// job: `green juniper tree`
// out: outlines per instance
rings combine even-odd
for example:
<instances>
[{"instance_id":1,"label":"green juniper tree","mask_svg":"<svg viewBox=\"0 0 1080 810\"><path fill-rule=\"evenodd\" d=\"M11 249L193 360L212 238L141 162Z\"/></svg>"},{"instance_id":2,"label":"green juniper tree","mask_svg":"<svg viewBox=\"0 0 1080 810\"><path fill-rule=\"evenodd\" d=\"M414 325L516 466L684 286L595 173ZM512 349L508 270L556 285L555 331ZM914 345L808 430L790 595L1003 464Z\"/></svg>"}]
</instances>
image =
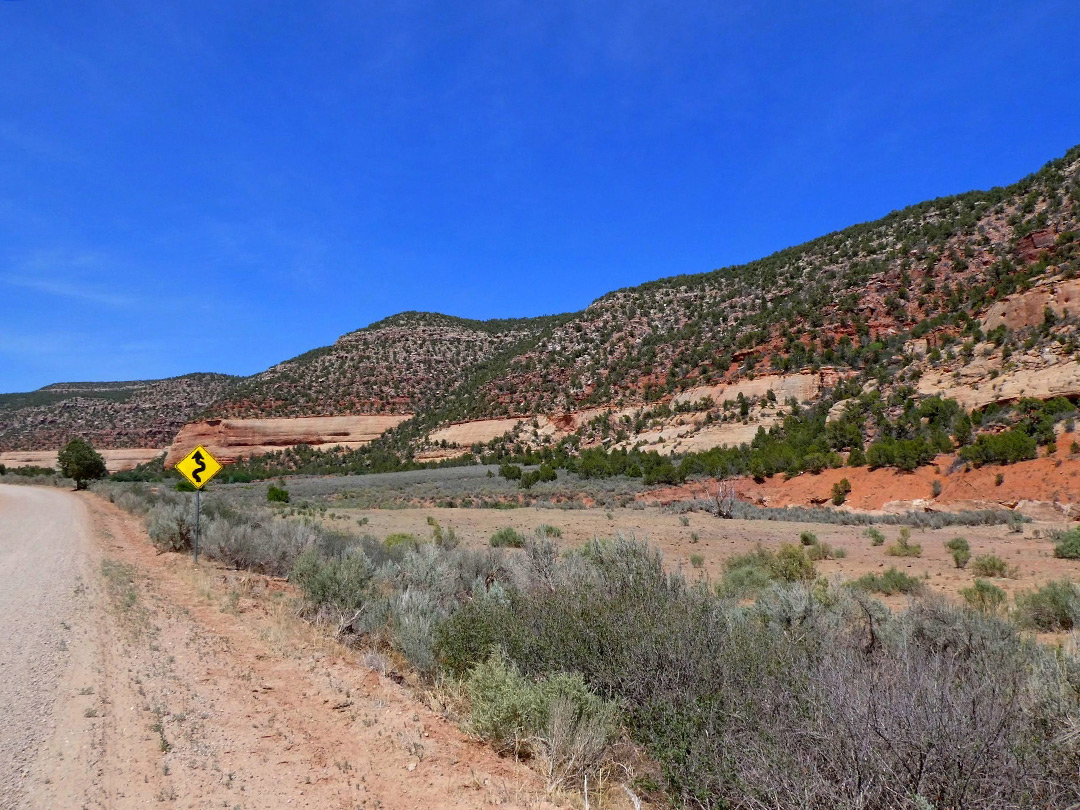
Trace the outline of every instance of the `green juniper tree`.
<instances>
[{"instance_id":1,"label":"green juniper tree","mask_svg":"<svg viewBox=\"0 0 1080 810\"><path fill-rule=\"evenodd\" d=\"M74 438L68 442L58 455L58 463L61 471L64 476L75 480L77 490L85 489L88 481L103 478L107 473L103 457L95 451L89 442L80 438Z\"/></svg>"}]
</instances>

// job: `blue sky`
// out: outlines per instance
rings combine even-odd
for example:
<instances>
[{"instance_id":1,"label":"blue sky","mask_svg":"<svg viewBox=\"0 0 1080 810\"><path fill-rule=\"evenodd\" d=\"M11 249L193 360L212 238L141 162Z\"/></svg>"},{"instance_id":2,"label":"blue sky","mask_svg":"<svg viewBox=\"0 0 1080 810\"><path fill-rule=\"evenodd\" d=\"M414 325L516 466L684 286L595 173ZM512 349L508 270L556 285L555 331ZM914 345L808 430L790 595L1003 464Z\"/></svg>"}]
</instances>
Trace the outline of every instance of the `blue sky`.
<instances>
[{"instance_id":1,"label":"blue sky","mask_svg":"<svg viewBox=\"0 0 1080 810\"><path fill-rule=\"evenodd\" d=\"M612 288L742 262L926 198L1012 182L1080 142L1080 15L1073 0L1006 2L483 2L228 2L0 0L0 391L28 390L58 380L155 378L199 370L250 374L394 312L417 308L476 318L533 315L579 309Z\"/></svg>"}]
</instances>

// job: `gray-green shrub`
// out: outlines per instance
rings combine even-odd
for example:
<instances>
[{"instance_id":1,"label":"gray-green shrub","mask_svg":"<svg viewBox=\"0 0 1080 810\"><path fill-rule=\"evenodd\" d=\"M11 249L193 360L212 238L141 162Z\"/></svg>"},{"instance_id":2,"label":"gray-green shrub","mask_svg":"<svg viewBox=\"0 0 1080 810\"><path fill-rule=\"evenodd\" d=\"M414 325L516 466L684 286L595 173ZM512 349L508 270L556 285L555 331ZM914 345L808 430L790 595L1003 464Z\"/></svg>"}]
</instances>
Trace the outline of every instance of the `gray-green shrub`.
<instances>
[{"instance_id":1,"label":"gray-green shrub","mask_svg":"<svg viewBox=\"0 0 1080 810\"><path fill-rule=\"evenodd\" d=\"M160 551L171 551L175 552L186 551L192 547L195 530L195 511L193 505L173 502L162 502L151 507L146 514L148 534L155 547Z\"/></svg>"},{"instance_id":2,"label":"gray-green shrub","mask_svg":"<svg viewBox=\"0 0 1080 810\"><path fill-rule=\"evenodd\" d=\"M1080 587L1066 579L1049 582L1042 586L1016 595L1014 617L1020 625L1029 629L1045 632L1068 631L1080 626Z\"/></svg>"},{"instance_id":3,"label":"gray-green shrub","mask_svg":"<svg viewBox=\"0 0 1080 810\"><path fill-rule=\"evenodd\" d=\"M511 527L503 527L495 532L491 537L489 542L491 547L496 548L508 547L511 548L522 548L525 544L525 539L523 535Z\"/></svg>"},{"instance_id":4,"label":"gray-green shrub","mask_svg":"<svg viewBox=\"0 0 1080 810\"><path fill-rule=\"evenodd\" d=\"M1080 559L1080 526L1067 531L1058 533L1053 537L1056 542L1054 552L1055 557L1066 559Z\"/></svg>"},{"instance_id":5,"label":"gray-green shrub","mask_svg":"<svg viewBox=\"0 0 1080 810\"><path fill-rule=\"evenodd\" d=\"M361 609L373 596L369 588L374 574L374 567L361 548L351 548L340 558L325 558L314 549L309 549L298 556L289 578L300 587L307 599L317 611L331 611L338 614L347 614Z\"/></svg>"},{"instance_id":6,"label":"gray-green shrub","mask_svg":"<svg viewBox=\"0 0 1080 810\"><path fill-rule=\"evenodd\" d=\"M970 548L967 540L961 537L956 537L946 542L945 547L949 550L957 569L964 569L967 565L971 557Z\"/></svg>"},{"instance_id":7,"label":"gray-green shrub","mask_svg":"<svg viewBox=\"0 0 1080 810\"><path fill-rule=\"evenodd\" d=\"M602 763L605 751L617 732L617 710L615 705L598 697L588 689L581 674L556 672L537 679L527 679L502 653L496 652L471 667L464 683L470 705L469 722L471 732L490 743L498 750L540 759L552 783L578 782Z\"/></svg>"},{"instance_id":8,"label":"gray-green shrub","mask_svg":"<svg viewBox=\"0 0 1080 810\"><path fill-rule=\"evenodd\" d=\"M771 552L759 544L753 552L728 558L725 562L725 571L719 587L720 591L729 596L740 597L752 595L773 582L792 582L812 580L816 575L813 562L802 547L783 543L777 553Z\"/></svg>"},{"instance_id":9,"label":"gray-green shrub","mask_svg":"<svg viewBox=\"0 0 1080 810\"><path fill-rule=\"evenodd\" d=\"M863 526L876 525L904 525L920 528L934 529L956 526L1008 525L1013 527L1032 522L1030 518L1009 510L1001 509L967 510L956 512L919 512L911 511L899 514L875 514L824 508L790 507L764 507L737 500L732 506L731 517L738 519ZM695 499L672 504L666 510L680 513L698 511L716 513L717 505L714 500ZM645 508L641 501L634 501L631 508Z\"/></svg>"},{"instance_id":10,"label":"gray-green shrub","mask_svg":"<svg viewBox=\"0 0 1080 810\"><path fill-rule=\"evenodd\" d=\"M920 557L922 553L922 549L921 545L910 542L910 531L907 527L903 527L900 531L899 537L896 543L890 545L886 548L885 553L890 556L903 557Z\"/></svg>"},{"instance_id":11,"label":"gray-green shrub","mask_svg":"<svg viewBox=\"0 0 1080 810\"><path fill-rule=\"evenodd\" d=\"M436 661L433 647L435 626L446 616L435 597L430 591L419 589L406 589L390 599L390 626L393 643L411 664L422 673L430 674L435 671Z\"/></svg>"},{"instance_id":12,"label":"gray-green shrub","mask_svg":"<svg viewBox=\"0 0 1080 810\"><path fill-rule=\"evenodd\" d=\"M936 602L893 616L851 589L818 597L816 586L769 586L755 608L748 610L664 570L658 554L638 543L591 544L586 553L560 561L553 588L512 589L466 602L439 628L438 654L446 671L464 676L495 649L501 649L525 679L536 681L558 672L579 672L592 692L623 705L628 729L659 763L674 804L694 807L873 808L909 810L916 794L935 807L1006 808L1065 807L1075 800L1076 751L1063 738L1077 709L1077 691L1066 682L1070 668L1057 665L1053 652L1032 643L1006 622Z\"/></svg>"},{"instance_id":13,"label":"gray-green shrub","mask_svg":"<svg viewBox=\"0 0 1080 810\"><path fill-rule=\"evenodd\" d=\"M891 567L882 574L869 573L851 582L852 586L866 591L885 595L904 594L919 594L925 589L922 581L905 573L898 571L895 567Z\"/></svg>"},{"instance_id":14,"label":"gray-green shrub","mask_svg":"<svg viewBox=\"0 0 1080 810\"><path fill-rule=\"evenodd\" d=\"M205 551L209 556L237 569L246 569L274 576L283 576L289 573L300 553L319 542L318 533L310 526L288 521L270 519L263 522L250 522L240 519L219 518L206 521L203 534Z\"/></svg>"},{"instance_id":15,"label":"gray-green shrub","mask_svg":"<svg viewBox=\"0 0 1080 810\"><path fill-rule=\"evenodd\" d=\"M983 579L976 578L971 587L961 589L959 593L968 605L984 613L997 613L1006 601L1006 594L1002 589Z\"/></svg>"},{"instance_id":16,"label":"gray-green shrub","mask_svg":"<svg viewBox=\"0 0 1080 810\"><path fill-rule=\"evenodd\" d=\"M1004 560L996 555L992 554L985 554L981 555L977 555L971 563L972 572L978 577L990 577L999 578L1012 576L1013 572Z\"/></svg>"},{"instance_id":17,"label":"gray-green shrub","mask_svg":"<svg viewBox=\"0 0 1080 810\"><path fill-rule=\"evenodd\" d=\"M865 532L866 536L871 540L871 545L876 547L881 546L885 543L886 537L880 530L870 527Z\"/></svg>"}]
</instances>

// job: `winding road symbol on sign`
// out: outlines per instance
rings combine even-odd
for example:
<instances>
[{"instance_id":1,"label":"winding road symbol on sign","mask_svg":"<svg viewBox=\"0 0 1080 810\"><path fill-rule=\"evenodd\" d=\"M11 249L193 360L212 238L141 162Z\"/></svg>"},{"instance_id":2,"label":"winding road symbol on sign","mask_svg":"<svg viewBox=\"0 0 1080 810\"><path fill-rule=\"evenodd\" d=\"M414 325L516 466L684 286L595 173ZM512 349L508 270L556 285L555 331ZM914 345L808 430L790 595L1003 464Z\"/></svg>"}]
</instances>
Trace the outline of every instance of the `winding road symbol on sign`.
<instances>
[{"instance_id":1,"label":"winding road symbol on sign","mask_svg":"<svg viewBox=\"0 0 1080 810\"><path fill-rule=\"evenodd\" d=\"M201 475L206 469L205 459L201 451L197 451L193 454L192 459L197 463L196 467L192 469L191 474L192 479L197 483L202 483Z\"/></svg>"},{"instance_id":2,"label":"winding road symbol on sign","mask_svg":"<svg viewBox=\"0 0 1080 810\"><path fill-rule=\"evenodd\" d=\"M223 467L201 444L175 465L175 469L179 472L197 489L202 489Z\"/></svg>"}]
</instances>

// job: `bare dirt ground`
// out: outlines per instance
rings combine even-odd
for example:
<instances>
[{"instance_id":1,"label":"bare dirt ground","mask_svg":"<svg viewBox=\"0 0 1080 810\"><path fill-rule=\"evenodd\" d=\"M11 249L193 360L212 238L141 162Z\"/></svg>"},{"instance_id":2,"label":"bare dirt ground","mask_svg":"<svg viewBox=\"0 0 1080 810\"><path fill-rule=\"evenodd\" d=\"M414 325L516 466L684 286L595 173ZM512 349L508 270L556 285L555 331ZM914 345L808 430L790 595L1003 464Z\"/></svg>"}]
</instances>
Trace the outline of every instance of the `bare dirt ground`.
<instances>
[{"instance_id":1,"label":"bare dirt ground","mask_svg":"<svg viewBox=\"0 0 1080 810\"><path fill-rule=\"evenodd\" d=\"M563 549L577 547L594 538L612 538L618 532L659 546L668 565L680 566L692 578L704 576L717 581L722 575L727 557L752 551L758 543L775 551L782 542L799 543L800 532L807 528L829 545L846 549L847 558L817 562L817 572L828 577L855 578L871 572L879 573L892 566L912 576L926 576L928 587L953 596L976 579L971 569L957 570L944 543L957 536L968 539L973 556L994 553L1016 568L1016 577L995 579L994 583L1010 594L1064 576L1080 580L1080 561L1055 559L1050 531L1067 526L1065 522L1024 524L1022 533L1014 533L1006 525L913 530L911 542L922 545L922 556L913 559L888 556L885 549L898 538L900 526L878 525L887 538L885 545L874 547L865 534L866 527L756 520L722 520L701 511L680 516L657 508L573 509L540 508L494 509L432 507L399 509L331 509L323 520L328 527L357 534L369 533L381 539L392 533L405 532L424 539L431 536L430 516L445 529L453 528L460 542L473 546L487 545L493 532L506 525L528 535L545 523L557 528L562 534L553 540ZM693 566L693 558L700 556L700 568Z\"/></svg>"},{"instance_id":2,"label":"bare dirt ground","mask_svg":"<svg viewBox=\"0 0 1080 810\"><path fill-rule=\"evenodd\" d=\"M775 475L758 483L748 478L737 479L737 491L742 500L770 506L808 506L828 503L834 483L847 478L852 488L844 506L862 510L908 510L915 501L942 511L996 507L1009 509L1021 503L1021 511L1041 516L1080 517L1080 453L1071 453L1072 445L1079 437L1075 434L1063 434L1058 437L1056 451L1051 457L1041 454L1039 458L1008 465L988 465L977 469L959 462L954 454L938 455L933 465L919 468L912 472L901 472L890 468L870 469L866 467L829 469L817 475L804 473L789 479L782 475ZM705 496L715 490L715 481L698 481L679 487L668 487L641 494L641 500L667 503ZM941 485L940 495L933 496L935 480Z\"/></svg>"},{"instance_id":3,"label":"bare dirt ground","mask_svg":"<svg viewBox=\"0 0 1080 810\"><path fill-rule=\"evenodd\" d=\"M201 564L196 568L186 556L155 554L136 520L92 495L5 486L0 489L0 552L3 556L0 622L1 700L10 709L0 732L0 790L5 808L127 808L163 805L187 808L331 808L551 807L542 782L526 766L497 756L363 659L297 619L284 583Z\"/></svg>"}]
</instances>

